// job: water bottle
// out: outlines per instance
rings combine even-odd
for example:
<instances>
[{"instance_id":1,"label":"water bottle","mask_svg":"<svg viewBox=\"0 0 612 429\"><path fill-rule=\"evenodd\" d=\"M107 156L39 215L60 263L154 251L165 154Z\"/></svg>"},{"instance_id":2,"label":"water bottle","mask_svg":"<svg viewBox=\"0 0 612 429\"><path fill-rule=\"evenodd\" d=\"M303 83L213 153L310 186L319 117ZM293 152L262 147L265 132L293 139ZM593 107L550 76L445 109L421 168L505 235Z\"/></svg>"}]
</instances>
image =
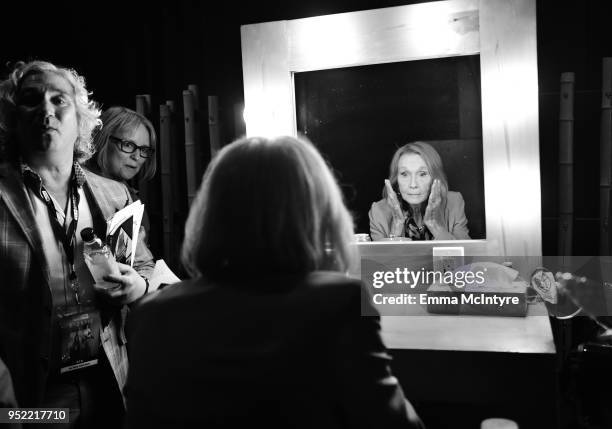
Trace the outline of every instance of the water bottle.
<instances>
[{"instance_id":1,"label":"water bottle","mask_svg":"<svg viewBox=\"0 0 612 429\"><path fill-rule=\"evenodd\" d=\"M117 287L117 283L104 281L103 277L110 274L117 275L121 275L114 256L110 250L95 234L92 228L84 228L80 233L84 243L83 253L85 262L95 282L96 288L112 289Z\"/></svg>"}]
</instances>

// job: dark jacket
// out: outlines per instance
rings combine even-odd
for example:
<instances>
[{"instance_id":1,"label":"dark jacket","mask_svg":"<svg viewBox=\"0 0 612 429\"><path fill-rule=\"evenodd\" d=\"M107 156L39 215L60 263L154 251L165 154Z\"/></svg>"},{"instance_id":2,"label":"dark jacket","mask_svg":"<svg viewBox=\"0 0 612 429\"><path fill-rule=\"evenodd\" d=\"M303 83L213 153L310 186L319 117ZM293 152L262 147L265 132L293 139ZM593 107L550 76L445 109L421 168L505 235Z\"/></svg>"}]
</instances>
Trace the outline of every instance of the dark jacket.
<instances>
[{"instance_id":1,"label":"dark jacket","mask_svg":"<svg viewBox=\"0 0 612 429\"><path fill-rule=\"evenodd\" d=\"M130 368L126 389L129 427L233 427L324 428L357 427L370 428L419 427L420 423L389 367L391 360L380 337L379 317L361 317L362 283L333 272L316 272L304 277L275 276L210 285L201 279L188 281L171 286L152 296L132 313L128 321Z\"/></svg>"}]
</instances>

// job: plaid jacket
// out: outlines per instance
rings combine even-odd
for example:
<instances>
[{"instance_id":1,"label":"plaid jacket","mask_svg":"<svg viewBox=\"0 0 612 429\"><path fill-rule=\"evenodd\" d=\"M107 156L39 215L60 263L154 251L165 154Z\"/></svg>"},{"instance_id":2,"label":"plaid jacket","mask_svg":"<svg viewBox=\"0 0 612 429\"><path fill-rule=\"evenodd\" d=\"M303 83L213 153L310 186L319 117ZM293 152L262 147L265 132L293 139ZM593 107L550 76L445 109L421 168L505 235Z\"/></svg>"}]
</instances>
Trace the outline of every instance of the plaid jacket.
<instances>
[{"instance_id":1,"label":"plaid jacket","mask_svg":"<svg viewBox=\"0 0 612 429\"><path fill-rule=\"evenodd\" d=\"M49 370L49 357L51 350L51 331L54 312L49 283L49 273L33 209L19 171L11 164L1 163L0 168L0 356L5 362L11 374L18 402L23 407L36 407L41 402ZM84 170L86 178L85 185L95 200L90 211L99 213L106 219L132 201L125 185ZM122 392L127 374L127 356L123 327L127 308L123 307L100 334L103 346ZM139 241L133 266L141 275L148 278L152 272L154 263L152 255L145 245L144 234ZM104 236L106 225L96 221L94 216L94 229L98 236Z\"/></svg>"}]
</instances>

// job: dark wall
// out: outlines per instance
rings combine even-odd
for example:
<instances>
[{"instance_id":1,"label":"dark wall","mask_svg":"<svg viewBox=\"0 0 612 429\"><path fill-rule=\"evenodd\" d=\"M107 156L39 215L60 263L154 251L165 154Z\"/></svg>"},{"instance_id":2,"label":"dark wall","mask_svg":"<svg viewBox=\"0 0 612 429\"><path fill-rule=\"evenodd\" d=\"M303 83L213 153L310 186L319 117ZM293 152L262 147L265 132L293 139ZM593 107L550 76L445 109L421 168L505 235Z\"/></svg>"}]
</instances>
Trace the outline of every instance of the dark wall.
<instances>
[{"instance_id":1,"label":"dark wall","mask_svg":"<svg viewBox=\"0 0 612 429\"><path fill-rule=\"evenodd\" d=\"M121 104L134 107L134 94L151 93L154 107L168 100L181 101L181 91L190 83L198 84L203 95L219 95L222 123L222 139L227 142L243 132L242 124L235 125L235 106L243 102L240 39L240 24L299 18L415 3L410 1L320 0L305 2L292 1L252 2L248 5L227 2L179 1L164 5L140 2L65 2L39 3L19 2L2 11L0 62L0 73L7 74L6 62L39 58L73 67L86 76L94 97L106 106ZM556 254L558 199L558 134L559 78L562 72L573 70L576 74L575 149L575 254L598 254L599 176L598 168L601 71L601 56L612 56L612 40L609 22L612 10L611 2L602 0L586 1L582 0L568 1L542 0L537 2L538 22L538 48L543 245L545 254Z\"/></svg>"},{"instance_id":2,"label":"dark wall","mask_svg":"<svg viewBox=\"0 0 612 429\"><path fill-rule=\"evenodd\" d=\"M558 121L560 97L559 90L561 72L575 72L574 185L574 208L575 216L573 254L578 255L599 255L599 139L601 103L602 57L612 57L612 40L609 20L612 10L612 1L561 1L546 0L538 2L538 60L540 116L540 152L541 160L543 249L545 254L557 254L557 242L558 188L559 125Z\"/></svg>"}]
</instances>

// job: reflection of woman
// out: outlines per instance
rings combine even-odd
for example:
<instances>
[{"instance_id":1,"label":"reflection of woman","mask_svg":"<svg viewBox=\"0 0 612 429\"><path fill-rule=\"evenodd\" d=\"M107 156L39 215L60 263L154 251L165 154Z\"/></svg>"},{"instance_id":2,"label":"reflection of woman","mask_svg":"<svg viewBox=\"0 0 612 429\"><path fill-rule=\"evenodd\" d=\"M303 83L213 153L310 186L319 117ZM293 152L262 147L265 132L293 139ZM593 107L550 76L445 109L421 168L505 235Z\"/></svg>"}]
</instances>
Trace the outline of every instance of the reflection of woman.
<instances>
[{"instance_id":1,"label":"reflection of woman","mask_svg":"<svg viewBox=\"0 0 612 429\"><path fill-rule=\"evenodd\" d=\"M101 118L104 127L94 135L93 142L96 152L94 156L87 165L93 171L106 177L125 183L130 191L133 200L139 200L138 191L129 185L128 181L136 177L148 180L154 176L156 169L155 149L156 145L156 134L153 126L147 118L132 110L122 107L111 107L102 113ZM149 235L149 221L145 210L142 223L147 235Z\"/></svg>"},{"instance_id":2,"label":"reflection of woman","mask_svg":"<svg viewBox=\"0 0 612 429\"><path fill-rule=\"evenodd\" d=\"M239 427L264 426L268 428L360 427L409 428L422 426L389 367L389 357L380 336L379 316L369 303L361 283L342 274L353 261L351 217L343 203L339 187L318 151L309 143L288 136L274 139L256 138L243 139L222 149L208 168L186 224L182 262L195 278L163 290L154 298L137 307L131 316L130 369L127 391L128 405L128 427ZM368 313L372 317L361 317L360 306ZM171 356L159 351L172 350Z\"/></svg>"},{"instance_id":3,"label":"reflection of woman","mask_svg":"<svg viewBox=\"0 0 612 429\"><path fill-rule=\"evenodd\" d=\"M448 185L440 156L432 146L423 142L413 142L403 146L396 151L391 161L389 179L385 181L382 200L373 203L369 213L370 223L370 234L373 241L397 237L405 237L412 240L440 240L469 239L466 217L464 211L464 201L460 193L448 191Z\"/></svg>"}]
</instances>

